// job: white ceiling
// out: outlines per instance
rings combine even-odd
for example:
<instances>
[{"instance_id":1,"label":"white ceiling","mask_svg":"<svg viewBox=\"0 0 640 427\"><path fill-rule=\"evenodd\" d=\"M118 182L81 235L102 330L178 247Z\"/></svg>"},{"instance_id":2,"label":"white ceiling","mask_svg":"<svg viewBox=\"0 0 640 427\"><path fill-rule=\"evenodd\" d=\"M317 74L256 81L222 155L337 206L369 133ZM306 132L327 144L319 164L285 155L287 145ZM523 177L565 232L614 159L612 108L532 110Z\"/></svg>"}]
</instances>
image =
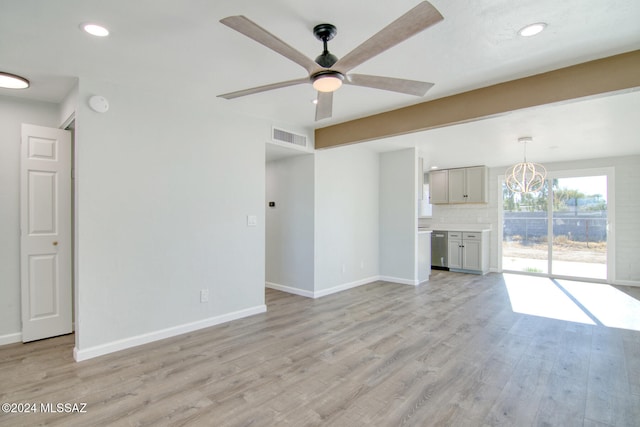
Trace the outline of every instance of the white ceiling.
<instances>
[{"instance_id":1,"label":"white ceiling","mask_svg":"<svg viewBox=\"0 0 640 427\"><path fill-rule=\"evenodd\" d=\"M463 124L367 143L375 151L387 151L401 147L417 147L425 160L425 169L434 166L442 168L482 165L491 167L509 165L522 160L525 148L523 143L518 142L518 137L531 136L534 140L526 145L527 159L539 163L621 156L640 153L640 90L616 95L516 111L500 116Z\"/></svg>"},{"instance_id":2,"label":"white ceiling","mask_svg":"<svg viewBox=\"0 0 640 427\"><path fill-rule=\"evenodd\" d=\"M343 86L334 96L333 119L314 123L314 92L310 85L296 86L231 100L216 98L218 94L305 76L305 69L217 22L224 17L242 13L313 59L321 52L321 45L310 32L317 23L330 22L338 27L338 36L330 42L330 51L340 57L417 4L417 0L372 3L365 0L237 0L230 2L204 0L2 0L0 19L0 71L17 73L32 80L32 88L15 93L0 88L0 94L60 103L78 78L85 76L164 92L168 98L175 95L210 99L215 105L308 130L416 103L640 48L640 2L636 0L485 0L431 0L445 20L353 70L358 73L371 74L433 82L435 86L422 98L354 86ZM375 149L386 150L391 146L418 146L430 163L443 167L476 164L500 165L519 160L523 148L514 142L520 136L534 136L528 150L531 160L544 161L640 153L639 92L635 92L519 112L500 117L439 129L372 144ZM101 40L82 33L78 25L90 21L106 25L113 34ZM530 22L546 21L548 29L534 38L520 38L516 31Z\"/></svg>"}]
</instances>

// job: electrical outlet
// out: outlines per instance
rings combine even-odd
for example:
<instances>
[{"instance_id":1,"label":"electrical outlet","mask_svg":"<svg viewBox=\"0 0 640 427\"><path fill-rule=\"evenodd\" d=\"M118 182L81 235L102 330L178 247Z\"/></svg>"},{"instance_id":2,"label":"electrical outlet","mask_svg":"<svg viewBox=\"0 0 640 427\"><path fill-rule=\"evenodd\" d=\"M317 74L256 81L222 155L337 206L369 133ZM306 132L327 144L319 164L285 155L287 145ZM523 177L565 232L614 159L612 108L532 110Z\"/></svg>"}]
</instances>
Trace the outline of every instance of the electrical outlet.
<instances>
[{"instance_id":1,"label":"electrical outlet","mask_svg":"<svg viewBox=\"0 0 640 427\"><path fill-rule=\"evenodd\" d=\"M346 273L346 264L343 264L342 267L342 272L343 274Z\"/></svg>"},{"instance_id":2,"label":"electrical outlet","mask_svg":"<svg viewBox=\"0 0 640 427\"><path fill-rule=\"evenodd\" d=\"M200 301L201 303L205 303L209 301L209 290L207 289L202 289L200 292Z\"/></svg>"}]
</instances>

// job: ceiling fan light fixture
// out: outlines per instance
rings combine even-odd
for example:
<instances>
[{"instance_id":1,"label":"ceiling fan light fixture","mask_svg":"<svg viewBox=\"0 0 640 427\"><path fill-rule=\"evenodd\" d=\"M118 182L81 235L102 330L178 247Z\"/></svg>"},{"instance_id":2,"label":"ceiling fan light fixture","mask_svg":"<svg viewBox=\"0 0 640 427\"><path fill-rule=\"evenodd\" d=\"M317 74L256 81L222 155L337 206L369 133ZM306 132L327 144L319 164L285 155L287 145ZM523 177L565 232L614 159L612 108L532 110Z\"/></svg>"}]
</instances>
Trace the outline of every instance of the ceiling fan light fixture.
<instances>
[{"instance_id":1,"label":"ceiling fan light fixture","mask_svg":"<svg viewBox=\"0 0 640 427\"><path fill-rule=\"evenodd\" d=\"M0 72L0 88L13 89L24 89L29 87L30 83L27 79L20 76L4 72Z\"/></svg>"},{"instance_id":2,"label":"ceiling fan light fixture","mask_svg":"<svg viewBox=\"0 0 640 427\"><path fill-rule=\"evenodd\" d=\"M344 77L341 73L333 71L328 71L326 72L321 72L313 76L312 77L313 85L314 89L320 92L333 92L341 87L344 79Z\"/></svg>"},{"instance_id":3,"label":"ceiling fan light fixture","mask_svg":"<svg viewBox=\"0 0 640 427\"><path fill-rule=\"evenodd\" d=\"M524 155L524 161L516 164L509 168L505 173L505 184L510 191L518 193L530 193L540 191L544 185L546 177L546 169L542 165L526 161L526 142L532 142L533 138L529 137L522 137L517 141L525 144Z\"/></svg>"}]
</instances>

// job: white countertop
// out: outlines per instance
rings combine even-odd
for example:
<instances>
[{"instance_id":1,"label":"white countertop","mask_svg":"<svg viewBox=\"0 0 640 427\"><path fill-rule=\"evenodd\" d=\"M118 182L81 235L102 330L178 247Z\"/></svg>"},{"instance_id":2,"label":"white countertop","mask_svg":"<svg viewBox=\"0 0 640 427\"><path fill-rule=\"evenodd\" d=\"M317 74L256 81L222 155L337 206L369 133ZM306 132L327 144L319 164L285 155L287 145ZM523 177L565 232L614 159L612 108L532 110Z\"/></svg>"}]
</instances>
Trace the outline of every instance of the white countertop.
<instances>
[{"instance_id":1,"label":"white countertop","mask_svg":"<svg viewBox=\"0 0 640 427\"><path fill-rule=\"evenodd\" d=\"M433 230L429 228L418 228L418 234L431 233L433 232Z\"/></svg>"},{"instance_id":2,"label":"white countertop","mask_svg":"<svg viewBox=\"0 0 640 427\"><path fill-rule=\"evenodd\" d=\"M425 230L438 231L449 231L472 232L478 232L491 231L491 224L435 224L428 227L423 227L419 228L419 231Z\"/></svg>"}]
</instances>

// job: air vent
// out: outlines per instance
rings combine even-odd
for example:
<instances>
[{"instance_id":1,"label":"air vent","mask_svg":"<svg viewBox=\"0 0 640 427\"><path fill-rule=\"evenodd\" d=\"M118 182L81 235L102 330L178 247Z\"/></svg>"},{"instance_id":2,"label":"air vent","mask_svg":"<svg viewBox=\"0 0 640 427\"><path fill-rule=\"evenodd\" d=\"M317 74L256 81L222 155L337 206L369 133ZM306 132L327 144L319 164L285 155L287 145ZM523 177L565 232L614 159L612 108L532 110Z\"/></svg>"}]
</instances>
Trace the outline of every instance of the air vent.
<instances>
[{"instance_id":1,"label":"air vent","mask_svg":"<svg viewBox=\"0 0 640 427\"><path fill-rule=\"evenodd\" d=\"M272 130L272 139L277 142L280 142L294 145L305 148L307 147L307 137L303 135L295 134L291 132L280 129L274 127Z\"/></svg>"}]
</instances>

